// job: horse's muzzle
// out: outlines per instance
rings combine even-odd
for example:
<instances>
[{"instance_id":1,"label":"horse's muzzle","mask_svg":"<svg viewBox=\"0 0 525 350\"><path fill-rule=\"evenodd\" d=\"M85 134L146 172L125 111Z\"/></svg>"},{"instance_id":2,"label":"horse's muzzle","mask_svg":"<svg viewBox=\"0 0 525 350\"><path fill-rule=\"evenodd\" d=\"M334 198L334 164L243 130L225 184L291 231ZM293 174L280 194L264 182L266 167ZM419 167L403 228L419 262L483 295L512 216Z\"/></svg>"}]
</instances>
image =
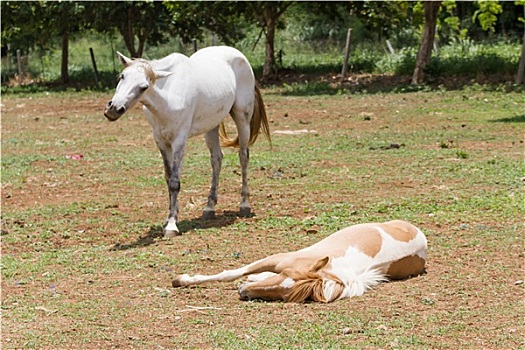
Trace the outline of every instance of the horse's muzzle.
<instances>
[{"instance_id":1,"label":"horse's muzzle","mask_svg":"<svg viewBox=\"0 0 525 350\"><path fill-rule=\"evenodd\" d=\"M114 105L113 105L112 101L109 101L106 106L104 113L104 116L110 121L115 121L117 120L125 113L126 109L124 106L118 107L118 108Z\"/></svg>"}]
</instances>

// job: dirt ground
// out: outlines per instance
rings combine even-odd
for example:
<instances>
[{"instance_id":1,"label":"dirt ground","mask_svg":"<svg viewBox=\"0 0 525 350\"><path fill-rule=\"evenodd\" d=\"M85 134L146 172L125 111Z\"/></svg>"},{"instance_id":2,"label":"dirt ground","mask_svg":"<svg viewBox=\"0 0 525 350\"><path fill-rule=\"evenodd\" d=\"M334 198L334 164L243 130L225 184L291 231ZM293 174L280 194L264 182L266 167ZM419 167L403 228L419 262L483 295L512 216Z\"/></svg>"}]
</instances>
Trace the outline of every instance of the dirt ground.
<instances>
[{"instance_id":1,"label":"dirt ground","mask_svg":"<svg viewBox=\"0 0 525 350\"><path fill-rule=\"evenodd\" d=\"M519 228L503 247L497 235L484 234L482 240L475 238L476 230L496 232L521 225L523 220L488 213L474 222L465 224L461 217L439 221L427 215L417 216L423 230L429 231L430 256L426 275L403 282L385 284L359 298L327 305L317 304L248 303L239 301L235 283L211 284L200 287L172 289L169 282L178 272L211 273L243 265L272 253L301 248L329 233L311 217L322 217L322 207L315 208L314 203L328 207L354 199L355 204L349 207L359 213L381 202L421 196L422 186L436 192L456 186L454 178L411 177L352 175L352 165L333 158L308 160L311 167L326 169L327 177L311 179L302 165L267 166L256 153L285 151L292 136L274 134L272 151L264 141L253 154L250 170L254 218L238 218L239 177L236 159L224 167L216 220L203 222L200 218L207 190L209 169L190 161L206 155L202 139L189 143L183 183L189 183L180 198L182 235L169 242L162 239L161 224L168 205L161 165L149 128L137 107L118 123L106 123L100 111L111 95L91 95L50 97L7 98L2 101L2 153L11 157L25 157L29 149L48 156L29 158L19 177L2 181L2 255L20 263L25 269L8 276L2 274L2 344L4 348L232 348L236 347L273 348L280 342L286 347L319 347L315 340L326 336L331 348L446 348L509 349L523 346L523 235ZM402 96L390 94L367 98L339 98L323 102L316 98L267 96L267 107L272 131L308 129L324 136L334 130L349 130L350 137L390 129L394 135L400 127L395 110L406 113L402 128L437 133L459 126L463 121L444 118L423 119L411 110L442 102L446 97L430 95L424 100L412 93ZM493 131L508 138L469 140L462 143L462 150L519 161L523 153L523 134L509 125ZM338 189L310 186L312 181L338 182L341 174L332 174L329 169L347 167L348 180L361 184L361 188ZM130 160L121 171L107 148L121 153L141 146L147 154ZM366 143L362 153L378 154L398 139L376 141L377 153ZM360 167L390 166L383 159L362 157ZM151 185L129 186L135 178L151 179ZM438 136L427 142L428 150L439 149ZM314 137L305 151L323 148ZM283 340L287 329L296 335L297 341ZM385 219L395 215L386 208ZM439 172L439 163L428 172ZM56 222L57 228L49 227L49 220ZM287 217L296 220L287 227ZM280 330L272 335L272 324ZM441 162L458 162L444 157Z\"/></svg>"}]
</instances>

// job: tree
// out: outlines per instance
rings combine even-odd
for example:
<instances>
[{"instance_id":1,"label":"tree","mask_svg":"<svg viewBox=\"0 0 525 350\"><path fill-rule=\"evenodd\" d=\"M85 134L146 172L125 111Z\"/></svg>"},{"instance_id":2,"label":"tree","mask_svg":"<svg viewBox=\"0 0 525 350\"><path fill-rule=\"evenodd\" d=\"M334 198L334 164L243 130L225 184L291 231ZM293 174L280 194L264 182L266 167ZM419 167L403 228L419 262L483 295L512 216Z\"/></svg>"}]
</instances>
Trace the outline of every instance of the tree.
<instances>
[{"instance_id":1,"label":"tree","mask_svg":"<svg viewBox=\"0 0 525 350\"><path fill-rule=\"evenodd\" d=\"M171 31L173 35L178 35L184 42L188 43L195 39L202 41L206 29L216 34L227 44L232 44L236 41L244 37L243 29L247 26L242 15L246 10L246 2L215 1L205 2L199 1L195 2L191 1L178 1L176 2L166 2L165 5L171 17Z\"/></svg>"},{"instance_id":2,"label":"tree","mask_svg":"<svg viewBox=\"0 0 525 350\"><path fill-rule=\"evenodd\" d=\"M480 0L475 4L480 8L475 11L473 17L472 22L478 20L484 32L489 30L493 32L495 31L495 25L498 19L497 15L503 11L501 4L498 3L498 1L492 1Z\"/></svg>"},{"instance_id":3,"label":"tree","mask_svg":"<svg viewBox=\"0 0 525 350\"><path fill-rule=\"evenodd\" d=\"M518 70L515 80L516 83L519 83L524 84L525 82L525 31L523 36L522 43L522 51L519 63ZM525 0L518 0L520 1L515 1L516 6L522 6L524 17L521 16L517 19L521 22L525 24Z\"/></svg>"},{"instance_id":4,"label":"tree","mask_svg":"<svg viewBox=\"0 0 525 350\"><path fill-rule=\"evenodd\" d=\"M36 45L42 44L45 37L41 36L42 28L41 22L36 19L40 18L41 7L39 3L35 2L31 3L27 3L12 1L7 2L3 2L1 6L1 12L2 24L1 33L2 45L9 44L25 52Z\"/></svg>"},{"instance_id":5,"label":"tree","mask_svg":"<svg viewBox=\"0 0 525 350\"><path fill-rule=\"evenodd\" d=\"M279 20L284 13L293 3L293 1L259 1L255 2L248 2L250 11L247 14L253 18L255 18L261 28L262 33L264 33L266 41L265 46L265 58L262 78L266 79L275 73L275 51L274 47L275 35Z\"/></svg>"},{"instance_id":6,"label":"tree","mask_svg":"<svg viewBox=\"0 0 525 350\"><path fill-rule=\"evenodd\" d=\"M44 16L41 18L43 25L50 37L57 35L61 38L62 55L61 62L61 80L63 84L68 84L70 79L69 76L68 66L69 60L69 41L71 35L82 30L84 26L83 20L84 8L83 4L80 2L68 1L62 2L42 2L41 4Z\"/></svg>"},{"instance_id":7,"label":"tree","mask_svg":"<svg viewBox=\"0 0 525 350\"><path fill-rule=\"evenodd\" d=\"M62 55L61 66L61 80L64 84L69 82L68 66L69 48L69 40L70 36L82 30L84 26L83 18L84 6L82 2L66 1L61 2L7 2L2 4L2 18L4 22L2 28L2 40L23 46L23 49L28 50L36 46L43 48L50 44L50 41L57 36L61 38Z\"/></svg>"},{"instance_id":8,"label":"tree","mask_svg":"<svg viewBox=\"0 0 525 350\"><path fill-rule=\"evenodd\" d=\"M424 80L425 75L424 71L430 60L436 31L437 17L441 3L441 1L426 1L424 4L424 15L425 19L423 29L420 47L418 53L412 79L412 84L421 84Z\"/></svg>"},{"instance_id":9,"label":"tree","mask_svg":"<svg viewBox=\"0 0 525 350\"><path fill-rule=\"evenodd\" d=\"M142 56L145 46L147 42L153 45L160 44L166 42L171 34L170 28L171 18L169 12L161 1L114 1L112 2L92 2L86 3L87 9L87 17L92 28L102 33L110 33L116 30L120 33L131 57L137 58Z\"/></svg>"}]
</instances>

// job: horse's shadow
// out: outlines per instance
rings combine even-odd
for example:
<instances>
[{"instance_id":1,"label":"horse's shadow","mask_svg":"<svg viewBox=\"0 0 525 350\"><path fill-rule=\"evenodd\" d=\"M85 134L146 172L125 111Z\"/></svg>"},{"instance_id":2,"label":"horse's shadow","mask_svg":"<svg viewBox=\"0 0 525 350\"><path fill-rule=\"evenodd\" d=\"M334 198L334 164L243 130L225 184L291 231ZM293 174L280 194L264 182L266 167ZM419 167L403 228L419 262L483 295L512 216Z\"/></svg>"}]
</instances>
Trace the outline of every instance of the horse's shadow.
<instances>
[{"instance_id":1,"label":"horse's shadow","mask_svg":"<svg viewBox=\"0 0 525 350\"><path fill-rule=\"evenodd\" d=\"M228 226L235 222L236 218L239 217L239 212L225 211L223 213L217 214L215 218L210 220L203 219L202 217L198 217L188 220L183 220L178 222L178 226L181 234L182 234L195 229L200 229L219 228ZM117 250L126 250L141 247L145 247L150 245L160 238L162 238L164 234L162 225L151 225L146 235L139 238L134 242L127 244L116 243L110 250L114 251Z\"/></svg>"}]
</instances>

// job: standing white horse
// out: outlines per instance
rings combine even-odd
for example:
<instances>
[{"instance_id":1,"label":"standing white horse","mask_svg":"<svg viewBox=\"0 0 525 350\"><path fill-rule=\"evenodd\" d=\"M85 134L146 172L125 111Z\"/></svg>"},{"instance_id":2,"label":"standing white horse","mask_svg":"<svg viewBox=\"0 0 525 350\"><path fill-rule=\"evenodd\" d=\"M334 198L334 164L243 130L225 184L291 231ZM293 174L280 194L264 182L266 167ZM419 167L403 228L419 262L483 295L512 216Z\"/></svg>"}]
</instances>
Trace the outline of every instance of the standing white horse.
<instances>
[{"instance_id":1,"label":"standing white horse","mask_svg":"<svg viewBox=\"0 0 525 350\"><path fill-rule=\"evenodd\" d=\"M217 192L222 159L221 146L230 147L239 147L239 155L242 172L242 181L240 215L247 216L251 215L247 172L249 157L249 146L255 142L261 129L269 140L270 138L267 116L260 92L256 84L252 68L244 55L234 48L222 46L202 49L189 57L176 53L159 60L130 59L119 53L119 58L124 67L114 97L107 103L104 115L111 121L115 121L138 102L142 104L145 115L153 130L153 135L164 161L165 175L170 197L169 213L164 232L165 237L170 237L180 234L177 226L178 206L177 198L180 190L180 178L186 141L189 137L204 134L206 143L209 149L213 174L207 204L203 213L204 218L213 218L218 197ZM237 126L237 137L229 140L222 123L229 113Z\"/></svg>"}]
</instances>

